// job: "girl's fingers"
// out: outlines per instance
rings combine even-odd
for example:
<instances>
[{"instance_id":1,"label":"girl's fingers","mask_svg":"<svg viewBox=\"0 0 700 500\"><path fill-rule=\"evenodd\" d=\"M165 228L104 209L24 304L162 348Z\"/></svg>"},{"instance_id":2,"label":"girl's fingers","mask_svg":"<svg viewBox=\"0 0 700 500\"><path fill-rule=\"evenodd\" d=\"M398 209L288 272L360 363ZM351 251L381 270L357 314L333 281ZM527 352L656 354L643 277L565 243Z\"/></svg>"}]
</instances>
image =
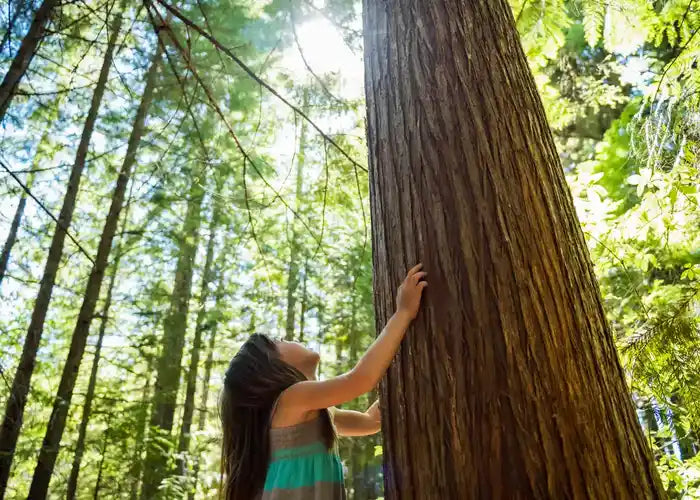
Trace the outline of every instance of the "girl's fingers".
<instances>
[{"instance_id":1,"label":"girl's fingers","mask_svg":"<svg viewBox=\"0 0 700 500\"><path fill-rule=\"evenodd\" d=\"M427 276L427 272L423 271L419 272L418 272L412 275L413 280L416 282L418 282L418 281L426 276Z\"/></svg>"},{"instance_id":2,"label":"girl's fingers","mask_svg":"<svg viewBox=\"0 0 700 500\"><path fill-rule=\"evenodd\" d=\"M419 271L422 268L423 264L421 263L419 263L409 270L407 274L407 277L409 277L413 275Z\"/></svg>"}]
</instances>

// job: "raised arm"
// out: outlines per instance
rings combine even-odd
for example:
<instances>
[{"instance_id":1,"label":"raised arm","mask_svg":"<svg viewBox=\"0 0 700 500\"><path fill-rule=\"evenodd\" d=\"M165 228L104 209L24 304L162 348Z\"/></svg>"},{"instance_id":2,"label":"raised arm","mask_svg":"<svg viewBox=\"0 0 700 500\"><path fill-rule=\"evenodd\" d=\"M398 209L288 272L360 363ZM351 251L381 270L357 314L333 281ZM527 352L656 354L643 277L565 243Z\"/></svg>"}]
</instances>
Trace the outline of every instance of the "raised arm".
<instances>
[{"instance_id":1,"label":"raised arm","mask_svg":"<svg viewBox=\"0 0 700 500\"><path fill-rule=\"evenodd\" d=\"M370 391L376 386L388 368L411 322L418 312L423 289L427 286L427 282L422 280L427 274L421 271L422 265L418 265L412 268L399 288L397 295L397 310L387 323L382 332L352 370L340 376L325 381L304 381L291 386L281 395L277 411L290 415L301 414L310 411L324 409L344 403Z\"/></svg>"}]
</instances>

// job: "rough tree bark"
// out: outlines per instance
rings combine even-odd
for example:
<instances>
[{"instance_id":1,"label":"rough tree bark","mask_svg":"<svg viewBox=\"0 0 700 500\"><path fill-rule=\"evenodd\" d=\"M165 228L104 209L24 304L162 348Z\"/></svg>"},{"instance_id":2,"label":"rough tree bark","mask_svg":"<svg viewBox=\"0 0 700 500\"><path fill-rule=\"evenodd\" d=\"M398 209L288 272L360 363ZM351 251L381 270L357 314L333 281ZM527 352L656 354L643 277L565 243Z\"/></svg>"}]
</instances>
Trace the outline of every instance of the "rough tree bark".
<instances>
[{"instance_id":1,"label":"rough tree bark","mask_svg":"<svg viewBox=\"0 0 700 500\"><path fill-rule=\"evenodd\" d=\"M184 408L178 444L179 457L177 463L178 474L184 477L188 474L187 461L185 457L188 453L189 449L191 428L194 411L194 401L195 397L202 339L202 334L209 326L206 321L208 311L206 305L209 298L210 286L214 280L213 271L214 248L221 215L221 202L219 198L222 185L219 181L217 192L212 198L213 208L209 228L209 232L206 251L205 262L202 272L202 281L200 291L193 343L191 353L190 361L187 372Z\"/></svg>"},{"instance_id":2,"label":"rough tree bark","mask_svg":"<svg viewBox=\"0 0 700 500\"><path fill-rule=\"evenodd\" d=\"M0 432L0 499L3 498L9 476L14 453L22 422L25 405L39 345L56 275L61 258L66 234L65 230L70 226L90 141L96 122L101 102L104 94L119 30L121 23L121 16L117 16L111 30L105 55L86 118L58 220L49 250L43 274L22 351L6 406L6 410Z\"/></svg>"},{"instance_id":3,"label":"rough tree bark","mask_svg":"<svg viewBox=\"0 0 700 500\"><path fill-rule=\"evenodd\" d=\"M40 42L44 35L48 21L52 11L60 2L57 0L44 0L35 14L28 31L21 43L20 47L11 64L0 85L0 122L2 122L14 95L16 87L26 71L37 49Z\"/></svg>"},{"instance_id":4,"label":"rough tree bark","mask_svg":"<svg viewBox=\"0 0 700 500\"><path fill-rule=\"evenodd\" d=\"M160 433L162 437L169 436L172 430L180 378L182 357L183 353L191 293L194 264L198 244L201 219L201 209L204 191L200 183L195 181L201 175L195 173L189 194L187 208L182 230L179 237L179 254L174 279L169 312L164 321L164 328L161 352L158 360L153 405L150 422L151 433ZM141 499L148 500L157 497L159 485L168 473L167 460L169 451L160 444L150 443L147 448L144 479L142 484Z\"/></svg>"},{"instance_id":5,"label":"rough tree bark","mask_svg":"<svg viewBox=\"0 0 700 500\"><path fill-rule=\"evenodd\" d=\"M423 305L382 388L387 499L504 498L663 498L663 489L635 414L606 319L590 259L541 103L506 0L364 0L365 61L376 318L380 328L393 312L395 289L409 266L422 260L431 282Z\"/></svg>"},{"instance_id":6,"label":"rough tree bark","mask_svg":"<svg viewBox=\"0 0 700 500\"><path fill-rule=\"evenodd\" d=\"M127 146L127 151L117 178L110 207L105 222L98 247L95 263L88 278L83 300L72 336L68 355L63 370L53 407L32 481L29 494L32 499L45 499L58 452L79 370L97 303L123 204L127 187L135 161L149 107L153 96L161 53L161 44L157 45L146 76L146 82ZM121 21L112 28L117 33Z\"/></svg>"},{"instance_id":7,"label":"rough tree bark","mask_svg":"<svg viewBox=\"0 0 700 500\"><path fill-rule=\"evenodd\" d=\"M297 168L296 173L295 211L297 215L294 215L292 221L292 232L290 244L290 255L288 268L287 285L287 301L285 331L285 340L294 340L297 296L296 296L299 283L299 262L301 246L299 240L300 235L298 229L297 216L301 215L304 183L303 180L306 151L307 131L307 121L302 119L299 140L298 151L296 157ZM308 109L309 97L308 89L306 87L303 92L303 96L302 109L306 112Z\"/></svg>"}]
</instances>

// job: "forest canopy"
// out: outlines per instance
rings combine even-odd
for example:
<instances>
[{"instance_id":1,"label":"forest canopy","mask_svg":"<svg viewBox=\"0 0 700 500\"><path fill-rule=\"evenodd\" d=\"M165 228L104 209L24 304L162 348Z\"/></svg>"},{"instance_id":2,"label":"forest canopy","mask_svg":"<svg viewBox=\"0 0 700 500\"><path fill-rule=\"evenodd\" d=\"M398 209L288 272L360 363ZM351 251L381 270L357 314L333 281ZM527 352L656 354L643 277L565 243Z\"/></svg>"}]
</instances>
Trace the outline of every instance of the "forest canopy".
<instances>
[{"instance_id":1,"label":"forest canopy","mask_svg":"<svg viewBox=\"0 0 700 500\"><path fill-rule=\"evenodd\" d=\"M349 371L375 337L361 2L357 0L199 0L195 2L4 0L0 7L0 74L18 81L0 89L0 407L4 412L0 461L6 470L4 499L20 499L47 488L49 498L145 498L154 487L168 498L218 498L221 432L216 404L227 364L242 342L254 331L305 343L321 353L321 378ZM513 17L548 119L593 263L625 376L664 485L671 498L700 498L700 70L700 3L695 0L511 0ZM339 441L349 499L384 498L381 436ZM372 392L345 407L365 410L378 396Z\"/></svg>"}]
</instances>

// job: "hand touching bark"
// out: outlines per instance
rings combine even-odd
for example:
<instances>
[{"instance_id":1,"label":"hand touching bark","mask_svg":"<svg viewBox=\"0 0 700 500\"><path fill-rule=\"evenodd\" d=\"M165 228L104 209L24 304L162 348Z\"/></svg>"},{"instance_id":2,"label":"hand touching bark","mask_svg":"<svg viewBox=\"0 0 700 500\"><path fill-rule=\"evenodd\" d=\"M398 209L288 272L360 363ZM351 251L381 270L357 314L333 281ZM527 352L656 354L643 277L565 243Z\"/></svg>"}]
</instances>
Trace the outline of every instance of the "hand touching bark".
<instances>
[{"instance_id":1,"label":"hand touching bark","mask_svg":"<svg viewBox=\"0 0 700 500\"><path fill-rule=\"evenodd\" d=\"M400 286L397 293L397 314L405 315L412 320L416 317L419 309L423 290L429 284L425 281L420 281L428 274L421 270L423 266L421 262L410 270L403 282Z\"/></svg>"}]
</instances>

